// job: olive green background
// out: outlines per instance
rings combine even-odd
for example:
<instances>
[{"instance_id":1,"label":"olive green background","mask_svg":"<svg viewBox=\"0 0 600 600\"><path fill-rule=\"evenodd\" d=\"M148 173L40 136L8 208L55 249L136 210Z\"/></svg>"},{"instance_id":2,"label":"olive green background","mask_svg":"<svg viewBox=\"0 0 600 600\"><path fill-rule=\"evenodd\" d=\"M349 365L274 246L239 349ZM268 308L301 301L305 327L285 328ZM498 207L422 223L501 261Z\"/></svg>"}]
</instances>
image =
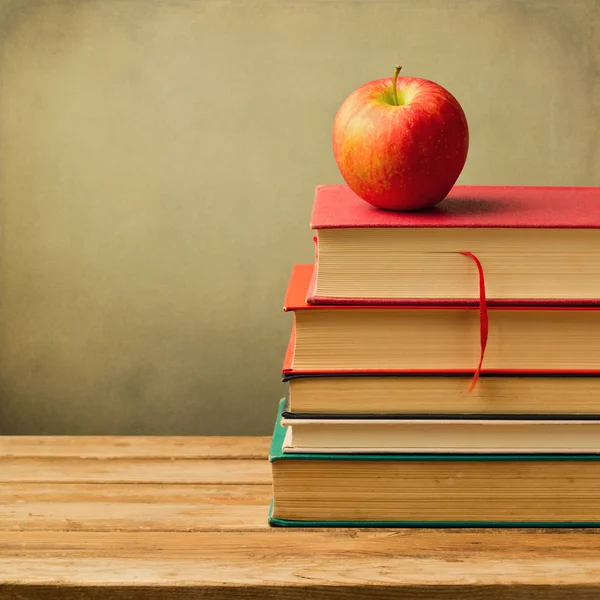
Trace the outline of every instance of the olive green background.
<instances>
[{"instance_id":1,"label":"olive green background","mask_svg":"<svg viewBox=\"0 0 600 600\"><path fill-rule=\"evenodd\" d=\"M470 151L460 184L600 185L600 1L530 1L349 1L108 0L0 1L0 434L269 434L283 386L278 375L292 319L280 307L292 263L313 260L313 245L308 224L315 185L341 182L330 148L331 124L338 106L352 90L370 79L391 76L395 62L404 64L404 74L433 79L448 88L463 105L471 130Z\"/></svg>"}]
</instances>

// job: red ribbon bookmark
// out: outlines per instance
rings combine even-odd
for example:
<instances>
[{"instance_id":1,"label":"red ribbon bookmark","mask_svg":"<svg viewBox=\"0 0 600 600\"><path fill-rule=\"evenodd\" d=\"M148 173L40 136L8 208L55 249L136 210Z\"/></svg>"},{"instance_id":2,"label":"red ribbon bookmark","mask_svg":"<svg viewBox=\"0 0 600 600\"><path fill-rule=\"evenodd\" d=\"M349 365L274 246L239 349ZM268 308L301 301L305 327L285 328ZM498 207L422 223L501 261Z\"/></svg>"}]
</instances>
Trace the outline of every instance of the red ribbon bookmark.
<instances>
[{"instance_id":1,"label":"red ribbon bookmark","mask_svg":"<svg viewBox=\"0 0 600 600\"><path fill-rule=\"evenodd\" d=\"M484 274L481 263L475 255L469 252L459 252L459 253L472 259L477 266L479 279L479 302L480 324L480 340L481 350L479 363L475 372L469 388L469 393L473 390L479 378L488 338L488 318Z\"/></svg>"}]
</instances>

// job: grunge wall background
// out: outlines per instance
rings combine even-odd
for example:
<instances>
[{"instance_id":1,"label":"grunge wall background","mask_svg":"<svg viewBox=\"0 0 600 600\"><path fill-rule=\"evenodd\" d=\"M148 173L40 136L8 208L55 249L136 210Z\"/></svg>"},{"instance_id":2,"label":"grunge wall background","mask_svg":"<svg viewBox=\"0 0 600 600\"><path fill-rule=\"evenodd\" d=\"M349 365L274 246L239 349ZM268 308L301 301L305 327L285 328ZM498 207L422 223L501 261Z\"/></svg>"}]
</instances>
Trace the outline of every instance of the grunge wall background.
<instances>
[{"instance_id":1,"label":"grunge wall background","mask_svg":"<svg viewBox=\"0 0 600 600\"><path fill-rule=\"evenodd\" d=\"M459 184L600 185L600 4L596 0L386 1L165 0L0 1L0 434L269 434L278 400L285 392L278 376L292 318L280 310L292 262L312 262L314 249L308 224L315 184L341 183L331 152L331 126L335 112L348 93L368 80L392 75L394 63L401 62L404 74L432 79L447 87L462 103L472 132L469 156Z\"/></svg>"}]
</instances>

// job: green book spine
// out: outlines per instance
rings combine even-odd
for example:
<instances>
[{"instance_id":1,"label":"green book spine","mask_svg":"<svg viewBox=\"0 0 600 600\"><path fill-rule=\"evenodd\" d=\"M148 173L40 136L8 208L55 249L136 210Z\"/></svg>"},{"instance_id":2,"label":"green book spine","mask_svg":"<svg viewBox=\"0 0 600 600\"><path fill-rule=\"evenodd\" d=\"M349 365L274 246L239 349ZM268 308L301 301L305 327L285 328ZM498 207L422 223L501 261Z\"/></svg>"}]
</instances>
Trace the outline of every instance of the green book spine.
<instances>
[{"instance_id":1,"label":"green book spine","mask_svg":"<svg viewBox=\"0 0 600 600\"><path fill-rule=\"evenodd\" d=\"M532 522L528 521L521 522L517 521L417 521L307 521L283 519L273 517L273 503L271 504L268 515L268 524L274 527L290 527L297 528L301 527L312 528L324 527L335 528L343 527L366 528L416 528L420 527L433 528L596 528L600 526L600 521L592 522L567 521L553 522L536 521Z\"/></svg>"}]
</instances>

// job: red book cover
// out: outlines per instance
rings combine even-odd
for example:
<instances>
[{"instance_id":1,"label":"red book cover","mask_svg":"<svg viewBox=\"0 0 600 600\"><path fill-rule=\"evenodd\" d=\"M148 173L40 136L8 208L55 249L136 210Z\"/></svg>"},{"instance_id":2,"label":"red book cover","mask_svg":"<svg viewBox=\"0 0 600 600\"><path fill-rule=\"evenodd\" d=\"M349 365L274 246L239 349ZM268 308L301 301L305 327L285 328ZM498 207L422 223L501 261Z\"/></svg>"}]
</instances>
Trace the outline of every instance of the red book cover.
<instances>
[{"instance_id":1,"label":"red book cover","mask_svg":"<svg viewBox=\"0 0 600 600\"><path fill-rule=\"evenodd\" d=\"M333 306L311 304L306 301L308 289L313 275L314 265L296 264L293 268L285 297L283 310L294 312L304 310L331 310ZM431 304L412 304L400 306L392 304L375 306L367 304L341 305L335 306L335 310L360 310L377 308L379 310L468 310L481 312L481 307L463 304L454 304L442 305L430 303ZM508 310L529 311L564 311L570 310L583 311L600 311L600 306L555 306L499 305L485 308L484 315L488 312ZM574 370L538 369L534 371L527 369L512 369L508 370L482 369L481 373L493 374L512 373L530 374L534 373L573 374L600 374L600 367L594 370L586 369ZM331 371L301 371L293 368L293 361L295 342L295 326L292 331L283 366L282 374L297 373L327 373ZM365 370L359 371L353 370L348 372L381 373L404 372L418 373L432 372L413 370L408 371L372 370ZM445 372L472 374L475 369L463 369L438 372ZM482 343L484 350L486 343ZM335 371L341 373L345 371Z\"/></svg>"},{"instance_id":2,"label":"red book cover","mask_svg":"<svg viewBox=\"0 0 600 600\"><path fill-rule=\"evenodd\" d=\"M282 372L284 374L289 373L293 371L293 361L295 345L295 326L293 326L291 332L283 363Z\"/></svg>"},{"instance_id":3,"label":"red book cover","mask_svg":"<svg viewBox=\"0 0 600 600\"><path fill-rule=\"evenodd\" d=\"M378 209L363 201L346 185L317 185L310 224L312 229L335 228L399 228L432 228L443 227L466 228L600 228L600 187L516 186L455 186L441 203L432 208L414 212L395 212Z\"/></svg>"}]
</instances>

